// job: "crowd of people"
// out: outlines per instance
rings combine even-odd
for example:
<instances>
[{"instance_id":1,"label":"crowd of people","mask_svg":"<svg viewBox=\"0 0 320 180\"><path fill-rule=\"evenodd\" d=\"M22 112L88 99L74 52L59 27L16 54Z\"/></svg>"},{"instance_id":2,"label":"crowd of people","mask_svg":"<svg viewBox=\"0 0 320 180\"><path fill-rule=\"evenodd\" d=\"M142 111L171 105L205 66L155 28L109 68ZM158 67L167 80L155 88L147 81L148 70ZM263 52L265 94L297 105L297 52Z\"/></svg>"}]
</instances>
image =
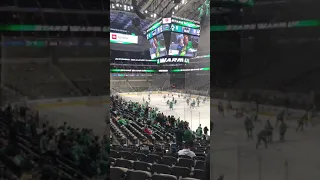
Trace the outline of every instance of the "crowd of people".
<instances>
[{"instance_id":1,"label":"crowd of people","mask_svg":"<svg viewBox=\"0 0 320 180\"><path fill-rule=\"evenodd\" d=\"M164 115L164 113L159 111L158 107L150 107L148 103L141 103L130 101L128 101L117 95L115 95L110 97L111 101L110 108L110 112L115 116L111 116L111 121L117 124L117 126L121 127L123 126L129 129L129 125L137 122L145 126L141 129L141 133L150 135L155 134L160 131L163 132L163 137L167 137L161 140L147 139L139 139L139 141L136 141L131 144L126 144L125 146L135 145L138 146L142 146L146 144L153 146L161 145L161 147L168 147L167 149L165 148L161 151L163 155L171 154L175 154L178 156L188 156L193 159L196 155L195 150L196 150L195 145L201 143L209 146L209 142L208 127L201 128L201 123L195 132L190 129L189 123L171 115ZM206 175L209 180L210 158L208 151L209 148L207 147L206 160L207 160L206 167Z\"/></svg>"},{"instance_id":2,"label":"crowd of people","mask_svg":"<svg viewBox=\"0 0 320 180\"><path fill-rule=\"evenodd\" d=\"M30 109L25 106L13 106L9 105L1 111L1 137L0 145L1 151L0 162L3 162L7 168L6 173L10 172L6 178L13 177L17 179L25 177L32 176L32 180L37 179L85 179L88 177L108 177L109 163L109 138L105 134L103 137L95 136L92 129L82 129L70 127L66 122L58 127L52 126L49 121L43 121L39 116L39 112L35 110Z\"/></svg>"}]
</instances>

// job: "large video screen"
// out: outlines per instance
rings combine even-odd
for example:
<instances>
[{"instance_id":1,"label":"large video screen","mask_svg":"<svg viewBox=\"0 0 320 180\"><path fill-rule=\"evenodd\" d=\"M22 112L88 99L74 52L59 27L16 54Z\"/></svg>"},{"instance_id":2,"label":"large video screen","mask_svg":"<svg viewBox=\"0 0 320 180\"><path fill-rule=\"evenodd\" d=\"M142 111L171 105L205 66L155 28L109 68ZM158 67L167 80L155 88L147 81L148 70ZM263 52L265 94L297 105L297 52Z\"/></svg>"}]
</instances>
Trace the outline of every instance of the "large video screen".
<instances>
[{"instance_id":1,"label":"large video screen","mask_svg":"<svg viewBox=\"0 0 320 180\"><path fill-rule=\"evenodd\" d=\"M159 34L153 37L154 38L149 39L150 47L149 49L150 53L151 59L153 59L165 56L167 55L167 50L165 46L165 42L163 34Z\"/></svg>"},{"instance_id":2,"label":"large video screen","mask_svg":"<svg viewBox=\"0 0 320 180\"><path fill-rule=\"evenodd\" d=\"M189 57L193 57L197 56L197 52L199 40L199 36L194 36L186 34L178 33L171 33L171 41L169 49L169 53L168 55L176 56Z\"/></svg>"}]
</instances>

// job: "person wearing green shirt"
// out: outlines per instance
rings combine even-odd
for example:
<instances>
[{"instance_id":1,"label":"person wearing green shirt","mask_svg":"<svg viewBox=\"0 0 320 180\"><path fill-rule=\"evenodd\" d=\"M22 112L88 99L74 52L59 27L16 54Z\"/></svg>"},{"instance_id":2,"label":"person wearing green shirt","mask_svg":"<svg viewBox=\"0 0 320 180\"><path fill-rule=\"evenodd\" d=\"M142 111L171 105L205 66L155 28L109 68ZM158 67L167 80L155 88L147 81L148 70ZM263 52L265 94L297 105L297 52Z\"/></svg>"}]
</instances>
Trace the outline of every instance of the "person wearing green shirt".
<instances>
[{"instance_id":1,"label":"person wearing green shirt","mask_svg":"<svg viewBox=\"0 0 320 180\"><path fill-rule=\"evenodd\" d=\"M163 46L161 46L161 44L157 39L156 37L153 37L153 40L152 45L156 55L156 57L160 57L160 53L162 47L163 48Z\"/></svg>"},{"instance_id":2,"label":"person wearing green shirt","mask_svg":"<svg viewBox=\"0 0 320 180\"><path fill-rule=\"evenodd\" d=\"M202 137L202 129L201 124L200 124L196 131L196 136L199 141Z\"/></svg>"},{"instance_id":3,"label":"person wearing green shirt","mask_svg":"<svg viewBox=\"0 0 320 180\"><path fill-rule=\"evenodd\" d=\"M190 129L189 127L187 130L186 129L183 136L183 140L191 146L192 146L193 142L194 138L193 140L193 134L191 130Z\"/></svg>"},{"instance_id":4,"label":"person wearing green shirt","mask_svg":"<svg viewBox=\"0 0 320 180\"><path fill-rule=\"evenodd\" d=\"M184 46L181 51L180 54L180 56L184 56L188 53L189 49L193 48L192 42L190 40L189 42L189 37L188 35L184 35L183 40Z\"/></svg>"},{"instance_id":5,"label":"person wearing green shirt","mask_svg":"<svg viewBox=\"0 0 320 180\"><path fill-rule=\"evenodd\" d=\"M127 125L127 121L125 119L121 118L122 119L118 120L119 125L122 126L122 125L126 126Z\"/></svg>"}]
</instances>

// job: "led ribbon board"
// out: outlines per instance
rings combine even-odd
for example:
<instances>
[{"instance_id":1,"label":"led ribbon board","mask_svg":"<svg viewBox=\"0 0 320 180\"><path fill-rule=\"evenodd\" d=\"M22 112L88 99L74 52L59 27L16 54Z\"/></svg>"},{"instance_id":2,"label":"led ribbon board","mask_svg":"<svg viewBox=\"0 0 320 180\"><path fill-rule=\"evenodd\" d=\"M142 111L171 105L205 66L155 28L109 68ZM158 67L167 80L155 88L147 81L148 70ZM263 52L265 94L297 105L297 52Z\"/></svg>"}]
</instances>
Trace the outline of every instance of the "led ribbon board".
<instances>
[{"instance_id":1,"label":"led ribbon board","mask_svg":"<svg viewBox=\"0 0 320 180\"><path fill-rule=\"evenodd\" d=\"M180 69L164 70L166 69L160 70L150 70L152 69L146 70L130 69L111 69L110 71L113 73L135 73L137 72L142 73L140 72L145 73L159 73L176 72L174 73L180 72L184 72L201 71L210 71L210 67L206 67L204 68L188 69Z\"/></svg>"},{"instance_id":2,"label":"led ribbon board","mask_svg":"<svg viewBox=\"0 0 320 180\"><path fill-rule=\"evenodd\" d=\"M303 20L299 21L290 21L266 23L247 24L237 25L218 25L212 26L210 27L210 31L234 31L253 30L257 30L276 29L290 28L309 27L315 27L320 26L320 20Z\"/></svg>"},{"instance_id":3,"label":"led ribbon board","mask_svg":"<svg viewBox=\"0 0 320 180\"><path fill-rule=\"evenodd\" d=\"M34 39L28 39L18 40L12 39L8 40L4 40L1 42L1 46L12 46L31 47L46 47L51 46L70 47L88 47L92 46L96 47L103 46L109 46L109 40L107 39L66 39L68 38L60 39L50 39L44 40L40 38L38 39L32 38Z\"/></svg>"},{"instance_id":4,"label":"led ribbon board","mask_svg":"<svg viewBox=\"0 0 320 180\"><path fill-rule=\"evenodd\" d=\"M128 44L138 44L138 36L134 35L123 34L117 33L110 33L110 41L111 43Z\"/></svg>"},{"instance_id":5,"label":"led ribbon board","mask_svg":"<svg viewBox=\"0 0 320 180\"><path fill-rule=\"evenodd\" d=\"M0 25L0 31L25 31L23 32L30 31L47 31L64 32L68 31L73 32L108 32L110 31L109 27L105 26L69 26L63 25L59 26L39 25L21 25L13 24L11 25Z\"/></svg>"},{"instance_id":6,"label":"led ribbon board","mask_svg":"<svg viewBox=\"0 0 320 180\"><path fill-rule=\"evenodd\" d=\"M113 60L118 61L128 61L143 62L157 62L157 60L143 59L136 59L122 58L116 58Z\"/></svg>"}]
</instances>

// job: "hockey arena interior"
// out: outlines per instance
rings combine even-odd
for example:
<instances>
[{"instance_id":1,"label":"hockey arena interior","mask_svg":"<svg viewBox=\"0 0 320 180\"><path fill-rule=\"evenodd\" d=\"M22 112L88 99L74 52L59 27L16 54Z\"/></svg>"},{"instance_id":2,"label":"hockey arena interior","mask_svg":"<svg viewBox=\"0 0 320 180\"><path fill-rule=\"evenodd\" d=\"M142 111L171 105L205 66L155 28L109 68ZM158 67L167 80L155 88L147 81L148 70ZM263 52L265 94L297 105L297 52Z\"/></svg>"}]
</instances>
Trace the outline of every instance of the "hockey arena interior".
<instances>
[{"instance_id":1,"label":"hockey arena interior","mask_svg":"<svg viewBox=\"0 0 320 180\"><path fill-rule=\"evenodd\" d=\"M106 179L109 175L109 136L106 122L108 114L109 93L110 89L109 84L109 27L108 23L109 13L105 11L108 1L102 1L98 3L86 1L66 1L20 0L16 1L4 0L0 2L1 10L1 18L6 22L1 24L1 102L2 108L0 122L0 165L1 169L0 179L57 180Z\"/></svg>"},{"instance_id":2,"label":"hockey arena interior","mask_svg":"<svg viewBox=\"0 0 320 180\"><path fill-rule=\"evenodd\" d=\"M320 146L318 139L319 135L319 120L317 116L319 87L318 79L319 71L318 53L319 39L319 13L318 9L319 1L277 1L261 0L231 1L211 1L210 33L211 45L211 62L215 65L211 72L211 104L219 106L211 109L211 119L214 123L214 127L211 131L211 179L254 180L286 180L319 179L320 175L318 165L320 161L318 154Z\"/></svg>"},{"instance_id":3,"label":"hockey arena interior","mask_svg":"<svg viewBox=\"0 0 320 180\"><path fill-rule=\"evenodd\" d=\"M209 1L201 0L192 1L188 0L175 1L167 0L156 0L152 1L137 1L138 9L126 4L116 2L111 4L110 25L111 54L110 75L110 90L111 96L110 107L111 163L110 172L112 179L142 179L185 180L189 179L200 180L209 179L209 169L205 171L205 160L209 165L210 131L210 74Z\"/></svg>"}]
</instances>

